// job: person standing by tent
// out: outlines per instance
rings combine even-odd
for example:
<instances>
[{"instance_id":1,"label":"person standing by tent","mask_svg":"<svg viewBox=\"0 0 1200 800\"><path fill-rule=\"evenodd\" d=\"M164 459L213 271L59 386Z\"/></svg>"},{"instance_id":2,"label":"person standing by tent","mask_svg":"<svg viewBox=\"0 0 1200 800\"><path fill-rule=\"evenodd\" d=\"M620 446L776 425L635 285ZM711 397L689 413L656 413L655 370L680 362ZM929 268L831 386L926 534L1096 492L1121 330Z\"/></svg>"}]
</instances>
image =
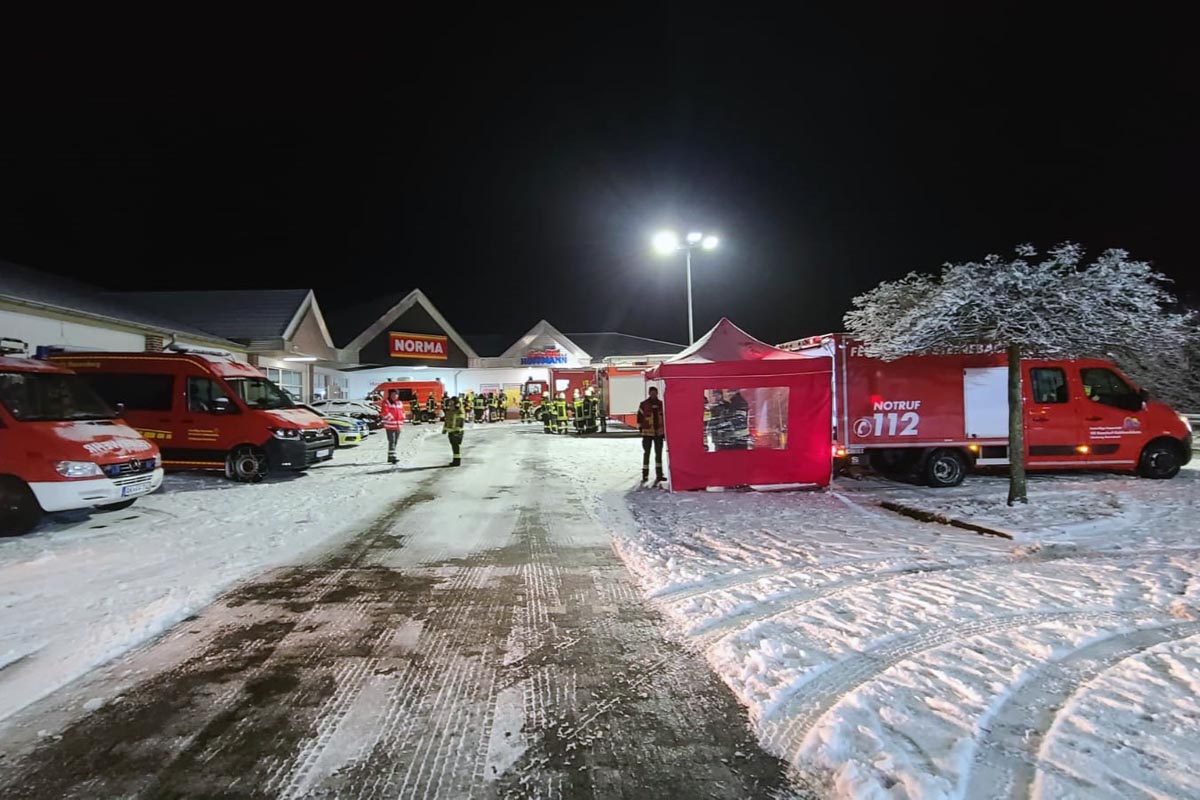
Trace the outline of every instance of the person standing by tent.
<instances>
[{"instance_id":1,"label":"person standing by tent","mask_svg":"<svg viewBox=\"0 0 1200 800\"><path fill-rule=\"evenodd\" d=\"M639 430L642 438L643 454L642 482L649 480L649 462L651 450L654 449L656 472L655 484L664 481L662 456L665 437L664 406L658 395L658 387L651 386L648 391L648 396L638 407L637 418Z\"/></svg>"},{"instance_id":2,"label":"person standing by tent","mask_svg":"<svg viewBox=\"0 0 1200 800\"><path fill-rule=\"evenodd\" d=\"M457 398L451 397L443 421L443 432L448 436L453 456L449 466L456 467L461 465L461 446L464 435L464 413L460 407Z\"/></svg>"},{"instance_id":3,"label":"person standing by tent","mask_svg":"<svg viewBox=\"0 0 1200 800\"><path fill-rule=\"evenodd\" d=\"M387 398L382 402L380 408L386 435L388 452L387 459L389 464L396 464L398 460L395 452L405 416L405 408L398 389L390 389L387 394Z\"/></svg>"}]
</instances>

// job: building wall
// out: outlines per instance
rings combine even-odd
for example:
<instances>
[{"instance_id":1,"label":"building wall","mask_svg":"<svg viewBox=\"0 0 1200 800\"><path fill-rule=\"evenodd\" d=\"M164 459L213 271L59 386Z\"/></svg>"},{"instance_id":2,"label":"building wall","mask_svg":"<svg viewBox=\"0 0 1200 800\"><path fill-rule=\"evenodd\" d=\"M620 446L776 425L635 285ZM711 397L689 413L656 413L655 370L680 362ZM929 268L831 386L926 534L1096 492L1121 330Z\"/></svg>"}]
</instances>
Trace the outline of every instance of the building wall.
<instances>
[{"instance_id":1,"label":"building wall","mask_svg":"<svg viewBox=\"0 0 1200 800\"><path fill-rule=\"evenodd\" d=\"M309 356L314 356L327 360L336 361L338 357L336 350L327 345L318 322L311 306L305 314L291 339L291 344L296 352Z\"/></svg>"},{"instance_id":2,"label":"building wall","mask_svg":"<svg viewBox=\"0 0 1200 800\"><path fill-rule=\"evenodd\" d=\"M419 365L435 368L466 368L468 364L468 357L452 340L448 340L447 359L396 358L391 355L389 332L398 332L444 336L449 336L421 305L415 305L397 319L377 337L363 346L358 353L358 363L388 365L388 368ZM363 320L364 329L375 320Z\"/></svg>"}]
</instances>

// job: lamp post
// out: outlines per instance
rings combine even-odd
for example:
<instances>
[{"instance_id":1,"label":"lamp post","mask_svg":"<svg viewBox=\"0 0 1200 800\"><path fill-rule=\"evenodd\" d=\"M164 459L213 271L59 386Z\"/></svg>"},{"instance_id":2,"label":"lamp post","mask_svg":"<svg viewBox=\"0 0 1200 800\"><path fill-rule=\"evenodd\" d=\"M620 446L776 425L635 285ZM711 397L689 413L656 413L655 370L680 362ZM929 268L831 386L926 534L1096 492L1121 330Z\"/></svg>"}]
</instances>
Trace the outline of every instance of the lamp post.
<instances>
[{"instance_id":1,"label":"lamp post","mask_svg":"<svg viewBox=\"0 0 1200 800\"><path fill-rule=\"evenodd\" d=\"M694 332L694 320L692 296L691 269L692 252L697 248L711 250L717 247L719 240L716 236L694 231L687 234L682 242L672 230L658 232L653 238L652 243L654 247L660 254L669 255L681 250L685 252L687 287L689 345L695 343Z\"/></svg>"}]
</instances>

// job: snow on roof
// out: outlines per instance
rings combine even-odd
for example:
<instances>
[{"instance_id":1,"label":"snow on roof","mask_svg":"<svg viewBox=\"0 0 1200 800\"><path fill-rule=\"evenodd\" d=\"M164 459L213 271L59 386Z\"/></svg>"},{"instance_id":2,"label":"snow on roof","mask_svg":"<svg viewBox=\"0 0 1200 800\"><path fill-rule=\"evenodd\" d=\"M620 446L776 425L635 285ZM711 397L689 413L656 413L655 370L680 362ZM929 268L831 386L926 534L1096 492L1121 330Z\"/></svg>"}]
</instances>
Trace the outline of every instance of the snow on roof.
<instances>
[{"instance_id":1,"label":"snow on roof","mask_svg":"<svg viewBox=\"0 0 1200 800\"><path fill-rule=\"evenodd\" d=\"M112 296L213 332L225 338L248 344L281 339L309 294L309 289L272 289L261 290L150 291L111 293Z\"/></svg>"}]
</instances>

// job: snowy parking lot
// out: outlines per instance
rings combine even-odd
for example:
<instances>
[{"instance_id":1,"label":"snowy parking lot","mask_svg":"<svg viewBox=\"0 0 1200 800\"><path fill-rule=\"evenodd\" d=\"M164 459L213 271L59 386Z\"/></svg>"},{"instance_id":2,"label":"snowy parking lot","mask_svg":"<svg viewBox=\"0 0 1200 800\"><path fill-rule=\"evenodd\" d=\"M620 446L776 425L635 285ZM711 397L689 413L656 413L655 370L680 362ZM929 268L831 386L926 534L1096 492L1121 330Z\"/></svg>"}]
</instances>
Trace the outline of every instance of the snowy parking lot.
<instances>
[{"instance_id":1,"label":"snowy parking lot","mask_svg":"<svg viewBox=\"0 0 1200 800\"><path fill-rule=\"evenodd\" d=\"M655 624L703 658L749 712L750 725L766 751L790 763L800 796L909 797L1200 797L1200 546L1195 539L1200 473L1193 465L1171 482L1112 475L1034 476L1029 507L1006 508L1004 479L975 475L959 488L937 491L874 479L835 481L830 492L670 492L639 487L640 447L632 438L548 437L512 424L468 433L467 467L447 473L423 471L449 453L430 427L405 429L401 469L385 467L379 437L308 473L251 487L200 474L170 475L163 490L121 513L57 515L30 537L0 541L0 740L16 720L26 733L95 718L74 740L102 738L106 680L128 696L123 710L154 753L201 747L205 738L182 728L230 704L248 714L234 689L196 688L192 710L175 712L162 731L160 694L226 660L231 623L255 631L277 613L289 620L265 638L236 638L237 647L263 649L264 666L302 664L292 719L262 764L290 797L339 789L349 796L455 796L492 768L520 791L570 797L571 785L608 797L631 789L616 764L687 756L713 763L686 734L686 713L731 714L651 632ZM1005 530L1012 540L911 519L880 508L885 499ZM725 744L757 772L732 770L711 778L728 795L745 797L746 780L769 782L770 767L743 744ZM607 543L609 539L658 616L638 616ZM335 576L365 584L344 600L360 617L343 617L327 605ZM596 730L633 731L673 745L614 748ZM63 768L49 749L31 774L51 785ZM237 766L201 749L189 756L211 774ZM220 734L224 754L237 751L245 724ZM562 749L554 731L581 731L584 718L591 732ZM114 774L106 786L133 790L139 776ZM331 663L313 661L314 631L329 629L320 646ZM333 683L333 695L313 694L307 674ZM604 697L604 674L618 675L616 697ZM137 649L167 629L156 654ZM396 715L408 729L371 730ZM368 567L340 567L348 549ZM451 718L461 721L462 738L441 729ZM153 672L174 669L159 689ZM423 747L431 761L405 762ZM612 662L624 652L634 668ZM674 726L657 737L651 724Z\"/></svg>"},{"instance_id":2,"label":"snowy parking lot","mask_svg":"<svg viewBox=\"0 0 1200 800\"><path fill-rule=\"evenodd\" d=\"M367 445L339 450L334 460L303 473L283 475L260 485L236 484L215 473L174 473L167 476L162 489L123 511L105 513L73 512L51 515L33 535L0 540L0 720L101 664L171 627L211 602L221 591L261 571L291 561L309 549L351 532L396 497L396 471L382 464L379 433ZM402 447L412 450L432 427L406 429Z\"/></svg>"},{"instance_id":3,"label":"snowy parking lot","mask_svg":"<svg viewBox=\"0 0 1200 800\"><path fill-rule=\"evenodd\" d=\"M763 745L796 767L800 782L822 795L873 797L1200 797L1200 700L1200 553L1195 515L1200 495L1200 472L1193 468L1166 483L1099 474L1033 477L1029 507L1006 508L1004 478L974 476L957 489L937 492L878 480L838 480L828 493L763 495L736 493L673 495L640 491L625 499L629 514L617 546L642 585L749 709ZM912 520L878 508L883 498L1004 528L1014 541Z\"/></svg>"}]
</instances>

